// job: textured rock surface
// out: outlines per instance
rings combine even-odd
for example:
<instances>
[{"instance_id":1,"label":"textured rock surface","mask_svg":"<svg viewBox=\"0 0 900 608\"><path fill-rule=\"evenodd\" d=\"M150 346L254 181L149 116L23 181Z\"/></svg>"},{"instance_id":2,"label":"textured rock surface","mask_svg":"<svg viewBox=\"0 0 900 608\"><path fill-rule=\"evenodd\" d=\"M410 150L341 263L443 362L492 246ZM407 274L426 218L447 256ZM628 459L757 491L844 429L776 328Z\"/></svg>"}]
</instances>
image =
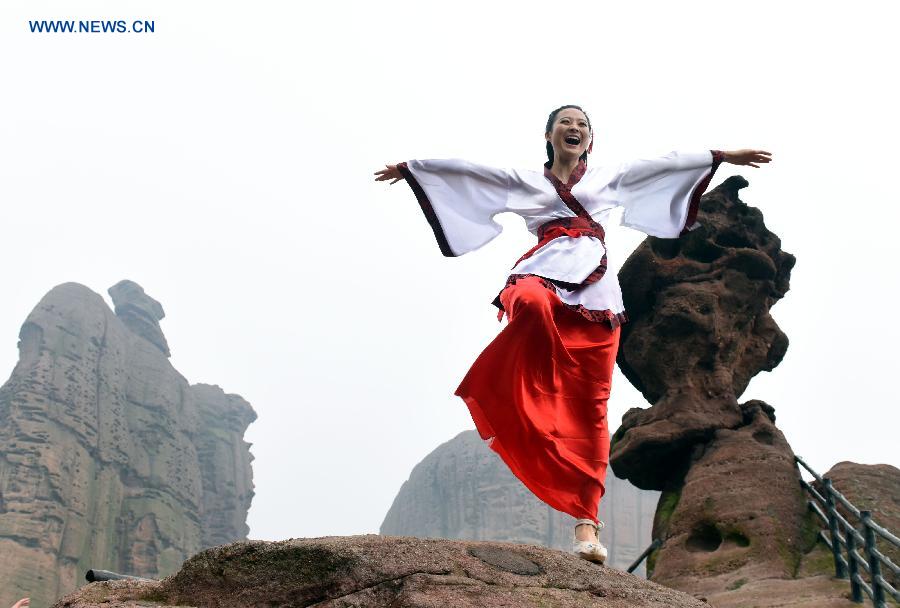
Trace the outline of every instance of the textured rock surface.
<instances>
[{"instance_id":1,"label":"textured rock surface","mask_svg":"<svg viewBox=\"0 0 900 608\"><path fill-rule=\"evenodd\" d=\"M761 401L737 402L752 377L761 371L771 371L785 355L788 340L769 315L770 307L787 292L794 258L780 249L780 240L765 227L761 212L740 202L737 192L748 184L742 177L731 177L701 200L700 228L677 240L647 238L623 266L620 277L631 322L624 326L618 364L653 406L629 411L612 439L611 464L616 473L643 488L663 490L654 522L654 536L664 542L647 563L652 580L707 598L716 606L846 605L847 587L821 576L822 551L814 548L815 523L807 512L791 447L775 426L774 409Z\"/></svg>"},{"instance_id":2,"label":"textured rock surface","mask_svg":"<svg viewBox=\"0 0 900 608\"><path fill-rule=\"evenodd\" d=\"M619 276L630 321L624 325L618 363L623 372L654 407L628 411L615 438L610 462L617 474L646 489L663 489L670 478L682 476L694 445L708 441L717 429L739 427L743 420L737 400L753 376L763 370L772 370L785 354L788 341L769 314L770 307L787 292L794 257L780 250L780 240L764 226L761 212L738 201L737 191L748 184L742 177L732 177L702 198L700 219L702 227L679 239L646 238L623 266Z\"/></svg>"},{"instance_id":3,"label":"textured rock surface","mask_svg":"<svg viewBox=\"0 0 900 608\"><path fill-rule=\"evenodd\" d=\"M245 538L247 529L244 522L252 492L249 447L241 437L255 415L247 403L212 386L192 386L169 364L164 337L147 331L152 317L162 318L162 308L135 284L125 281L112 290L125 320L115 316L100 296L82 285L70 283L53 288L29 315L20 332L20 360L0 392L0 605L10 605L17 598L30 594L33 606L46 606L81 583L86 569L93 567L152 577L170 574L188 557L208 544ZM124 297L121 285L130 285Z\"/></svg>"},{"instance_id":4,"label":"textured rock surface","mask_svg":"<svg viewBox=\"0 0 900 608\"><path fill-rule=\"evenodd\" d=\"M170 353L167 341L161 329L159 323L165 316L162 304L145 294L143 288L135 282L128 280L122 280L108 290L114 304L116 316L130 329L139 336L143 337L156 346L168 357Z\"/></svg>"},{"instance_id":5,"label":"textured rock surface","mask_svg":"<svg viewBox=\"0 0 900 608\"><path fill-rule=\"evenodd\" d=\"M198 413L200 429L205 429L194 437L201 477L202 492L201 547L213 547L246 538L250 530L245 521L253 496L252 470L250 464L254 458L248 451L249 445L243 441L244 432L256 416L250 404L237 395L227 394L218 386L201 384L191 385L191 394Z\"/></svg>"},{"instance_id":6,"label":"textured rock surface","mask_svg":"<svg viewBox=\"0 0 900 608\"><path fill-rule=\"evenodd\" d=\"M415 467L396 497L380 529L381 534L458 539L503 541L541 545L570 552L574 526L573 517L554 510L534 497L472 430L464 432L437 448ZM607 478L607 490L600 506L600 518L607 526L601 533L602 540L610 549L609 566L624 569L651 543L651 526L659 493L639 490L610 474Z\"/></svg>"},{"instance_id":7,"label":"textured rock surface","mask_svg":"<svg viewBox=\"0 0 900 608\"><path fill-rule=\"evenodd\" d=\"M618 571L597 566L560 552L532 546L501 543L434 540L370 535L366 536L294 540L275 543L254 541L208 550L188 560L177 574L159 583L95 583L59 601L55 608L116 608L130 606L167 605L216 607L313 606L320 608L501 608L553 607L558 608L686 608L707 606L690 596Z\"/></svg>"},{"instance_id":8,"label":"textured rock surface","mask_svg":"<svg viewBox=\"0 0 900 608\"><path fill-rule=\"evenodd\" d=\"M682 487L675 491L666 492L654 528L654 537L665 539L665 543L654 557L653 580L681 589L692 589L695 579L737 572L733 579L793 578L804 554L813 541L802 533L807 520L804 495L799 483L791 449L771 418L770 410L763 402L751 401L743 406L745 424L737 429L719 429L708 443L697 446Z\"/></svg>"},{"instance_id":9,"label":"textured rock surface","mask_svg":"<svg viewBox=\"0 0 900 608\"><path fill-rule=\"evenodd\" d=\"M692 584L691 594L708 602L708 605L719 608L858 608L864 604L855 604L849 599L850 594L848 582L821 575L792 579L752 579L732 574L724 574L698 579Z\"/></svg>"},{"instance_id":10,"label":"textured rock surface","mask_svg":"<svg viewBox=\"0 0 900 608\"><path fill-rule=\"evenodd\" d=\"M833 466L823 477L831 479L835 489L842 494L858 509L870 511L875 523L891 531L896 535L900 533L900 469L886 464L866 465L844 461ZM881 538L876 536L876 546L896 564L900 564L900 550ZM900 582L900 577L883 568L884 576L897 587ZM854 523L858 521L838 502L838 510L849 521ZM815 488L822 490L818 483L813 483Z\"/></svg>"}]
</instances>

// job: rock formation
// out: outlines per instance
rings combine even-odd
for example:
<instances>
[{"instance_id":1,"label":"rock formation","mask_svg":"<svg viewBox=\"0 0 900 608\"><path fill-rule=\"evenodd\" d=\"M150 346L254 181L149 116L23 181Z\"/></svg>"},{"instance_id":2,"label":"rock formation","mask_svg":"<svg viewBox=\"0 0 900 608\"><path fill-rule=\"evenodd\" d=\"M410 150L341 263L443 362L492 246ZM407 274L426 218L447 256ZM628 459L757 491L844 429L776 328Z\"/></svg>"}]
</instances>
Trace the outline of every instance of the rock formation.
<instances>
[{"instance_id":1,"label":"rock formation","mask_svg":"<svg viewBox=\"0 0 900 608\"><path fill-rule=\"evenodd\" d=\"M833 487L859 509L870 511L874 522L896 534L900 531L900 469L887 464L865 465L845 461L834 465L823 477L832 480ZM900 549L876 536L876 547L896 564L900 564ZM886 568L882 568L884 576L895 588L900 587L900 577ZM849 521L856 524L858 519L852 516L842 504L837 503L838 511ZM812 484L822 493L823 488L817 483Z\"/></svg>"},{"instance_id":2,"label":"rock formation","mask_svg":"<svg viewBox=\"0 0 900 608\"><path fill-rule=\"evenodd\" d=\"M148 606L255 608L262 606L279 606L329 608L539 608L700 608L708 605L685 594L611 569L596 566L565 553L527 545L370 536L292 540L274 543L251 541L208 550L188 560L177 574L160 582L129 582L94 583L59 601L54 608L117 608Z\"/></svg>"},{"instance_id":3,"label":"rock formation","mask_svg":"<svg viewBox=\"0 0 900 608\"><path fill-rule=\"evenodd\" d=\"M572 517L554 510L534 497L472 430L464 432L436 449L415 467L396 497L380 529L380 534L455 539L504 541L534 544L570 552L574 526ZM599 518L607 524L600 537L610 550L608 565L625 570L651 542L651 527L659 492L639 491L629 483L608 474L606 494L601 502Z\"/></svg>"},{"instance_id":4,"label":"rock formation","mask_svg":"<svg viewBox=\"0 0 900 608\"><path fill-rule=\"evenodd\" d=\"M158 347L166 357L171 356L167 341L160 327L159 323L165 316L162 306L159 302L147 296L141 286L129 280L122 280L108 290L114 304L116 316L133 332Z\"/></svg>"},{"instance_id":5,"label":"rock formation","mask_svg":"<svg viewBox=\"0 0 900 608\"><path fill-rule=\"evenodd\" d=\"M790 447L775 425L771 409L761 402L751 401L743 405L744 421L738 428L717 430L710 441L698 446L681 486L664 491L653 534L666 542L654 558L653 580L682 589L690 589L698 575L706 577L736 573L730 583L742 579L793 578L811 541L802 534L807 517L805 501Z\"/></svg>"},{"instance_id":6,"label":"rock formation","mask_svg":"<svg viewBox=\"0 0 900 608\"><path fill-rule=\"evenodd\" d=\"M248 403L213 386L191 385L170 365L168 345L158 323L163 316L162 307L136 284L125 280L110 290L119 316L113 313L99 295L73 282L51 289L27 318L20 332L19 360L9 380L0 389L0 556L0 605L9 605L20 596L31 595L33 606L45 606L83 582L84 573L90 566L154 578L175 572L186 558L209 545L246 538L245 517L253 494L248 446L242 436L256 415Z\"/></svg>"},{"instance_id":7,"label":"rock formation","mask_svg":"<svg viewBox=\"0 0 900 608\"><path fill-rule=\"evenodd\" d=\"M247 538L249 531L246 520L253 496L252 467L253 456L248 452L249 444L243 441L244 432L256 416L250 405L238 395L227 394L216 385L196 384L190 387L194 403L197 408L200 432L193 438L197 454L202 488L201 547L206 548L220 545Z\"/></svg>"},{"instance_id":8,"label":"rock formation","mask_svg":"<svg viewBox=\"0 0 900 608\"><path fill-rule=\"evenodd\" d=\"M716 606L740 605L755 592L760 581L793 581L814 541L792 450L775 424L774 409L761 401L737 402L754 374L774 369L786 352L788 341L768 312L787 291L794 257L781 250L779 238L766 228L761 212L740 202L737 192L748 184L742 177L731 177L701 199L700 228L675 241L648 237L621 269L620 280L631 321L624 326L618 362L623 372L653 406L628 411L612 440L611 463L615 472L641 488L662 490L653 533L664 545L651 556L648 566L652 580L707 597ZM833 600L841 602L840 588L825 584ZM754 596L753 605L769 605Z\"/></svg>"},{"instance_id":9,"label":"rock formation","mask_svg":"<svg viewBox=\"0 0 900 608\"><path fill-rule=\"evenodd\" d=\"M615 471L645 489L664 489L670 479L680 477L694 447L706 443L717 429L738 428L744 421L737 399L754 375L763 370L771 371L785 355L788 341L769 314L770 307L787 292L794 257L782 251L778 237L766 229L761 212L738 201L737 192L748 184L742 177L731 177L701 200L701 226L680 239L647 238L629 258L619 274L630 322L624 325L618 363L624 374L654 407L628 412L615 439L615 453L610 456Z\"/></svg>"}]
</instances>

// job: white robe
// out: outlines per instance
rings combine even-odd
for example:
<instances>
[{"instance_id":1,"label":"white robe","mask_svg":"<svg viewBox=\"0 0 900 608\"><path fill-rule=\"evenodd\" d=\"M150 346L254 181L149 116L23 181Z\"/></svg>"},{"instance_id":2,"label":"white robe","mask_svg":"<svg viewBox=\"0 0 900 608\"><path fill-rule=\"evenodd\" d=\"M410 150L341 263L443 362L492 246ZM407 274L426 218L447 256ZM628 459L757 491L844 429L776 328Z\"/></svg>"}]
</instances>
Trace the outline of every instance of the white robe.
<instances>
[{"instance_id":1,"label":"white robe","mask_svg":"<svg viewBox=\"0 0 900 608\"><path fill-rule=\"evenodd\" d=\"M444 255L457 256L478 249L500 234L502 227L492 219L498 213L511 212L523 217L529 230L536 235L540 226L552 220L576 216L576 212L566 204L546 173L491 168L456 159L450 160L412 160L400 166L432 228ZM696 226L696 207L718 163L711 150L699 152L672 152L656 159L643 159L608 167L587 168L582 177L571 188L571 193L591 219L605 228L612 210L620 206L624 208L621 224L657 237L674 238ZM581 284L600 264L607 250L600 239L591 236L571 237L563 236L552 240L512 268L510 275L532 274L567 284ZM575 289L557 289L557 294L568 306L602 313L613 322L624 319L624 306L618 279L614 273L606 273L599 281L584 284Z\"/></svg>"}]
</instances>

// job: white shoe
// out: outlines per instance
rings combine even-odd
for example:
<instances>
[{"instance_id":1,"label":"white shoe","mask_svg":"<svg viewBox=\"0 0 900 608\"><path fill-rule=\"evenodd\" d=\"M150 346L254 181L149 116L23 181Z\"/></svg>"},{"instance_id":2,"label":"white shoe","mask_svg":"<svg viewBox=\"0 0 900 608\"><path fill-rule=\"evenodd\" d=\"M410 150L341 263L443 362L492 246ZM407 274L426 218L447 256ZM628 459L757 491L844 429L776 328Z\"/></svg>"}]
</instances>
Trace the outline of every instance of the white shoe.
<instances>
[{"instance_id":1,"label":"white shoe","mask_svg":"<svg viewBox=\"0 0 900 608\"><path fill-rule=\"evenodd\" d=\"M608 556L608 552L605 546L598 541L580 541L576 539L573 542L573 552L582 559L596 563L603 564ZM603 522L594 523L591 519L580 519L576 521L576 526L584 524L589 525L594 528L596 534L599 535L599 530L604 527Z\"/></svg>"}]
</instances>

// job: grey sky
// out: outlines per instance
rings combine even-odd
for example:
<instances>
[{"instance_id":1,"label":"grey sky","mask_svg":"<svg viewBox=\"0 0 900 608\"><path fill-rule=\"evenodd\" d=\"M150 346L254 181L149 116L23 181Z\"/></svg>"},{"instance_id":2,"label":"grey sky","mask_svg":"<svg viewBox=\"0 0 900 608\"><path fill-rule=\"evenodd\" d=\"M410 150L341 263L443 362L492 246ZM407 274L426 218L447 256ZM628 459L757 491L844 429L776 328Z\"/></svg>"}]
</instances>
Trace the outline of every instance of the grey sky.
<instances>
[{"instance_id":1,"label":"grey sky","mask_svg":"<svg viewBox=\"0 0 900 608\"><path fill-rule=\"evenodd\" d=\"M53 285L75 280L101 293L123 277L135 280L164 305L173 364L192 382L213 382L250 400L260 417L250 428L257 492L249 518L252 537L266 539L374 532L413 465L439 444L474 425L452 392L475 357L500 328L490 303L510 266L534 242L518 218L502 218L505 234L482 250L457 259L443 259L408 187L372 183L372 173L387 161L457 157L500 166L539 168L543 158L542 128L548 111L565 102L585 106L596 129L594 164L679 149L757 147L774 152L774 163L761 169L723 167L712 184L738 172L751 180L741 199L762 209L769 227L798 259L790 291L772 313L792 342L782 366L755 379L742 397L769 401L793 449L822 472L839 460L897 463L897 276L894 240L900 217L894 177L900 101L894 82L898 44L885 3L655 3L610 7L600 3L456 2L328 3L14 1L0 7L0 239L4 287L0 305L0 375L13 369L19 325ZM31 34L28 19L155 19L154 34ZM619 374L610 404L613 429L626 409L645 402ZM613 265L619 265L643 236L620 227L609 234Z\"/></svg>"}]
</instances>

